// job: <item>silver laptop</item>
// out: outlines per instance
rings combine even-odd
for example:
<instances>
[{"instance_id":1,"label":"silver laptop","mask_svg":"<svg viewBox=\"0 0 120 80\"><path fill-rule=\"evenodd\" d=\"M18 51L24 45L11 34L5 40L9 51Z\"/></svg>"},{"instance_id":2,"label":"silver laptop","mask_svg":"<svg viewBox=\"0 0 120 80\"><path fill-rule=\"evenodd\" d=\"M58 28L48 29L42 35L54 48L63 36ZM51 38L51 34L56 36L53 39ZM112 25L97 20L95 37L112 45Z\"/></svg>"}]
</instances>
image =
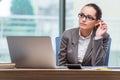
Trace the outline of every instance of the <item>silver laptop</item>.
<instances>
[{"instance_id":1,"label":"silver laptop","mask_svg":"<svg viewBox=\"0 0 120 80\"><path fill-rule=\"evenodd\" d=\"M17 68L36 68L51 69L56 68L55 59L56 61L55 56L55 54L54 56L51 40L51 38L47 36L8 36L7 39L9 50L11 58L12 63L13 63L17 64L14 66Z\"/></svg>"}]
</instances>

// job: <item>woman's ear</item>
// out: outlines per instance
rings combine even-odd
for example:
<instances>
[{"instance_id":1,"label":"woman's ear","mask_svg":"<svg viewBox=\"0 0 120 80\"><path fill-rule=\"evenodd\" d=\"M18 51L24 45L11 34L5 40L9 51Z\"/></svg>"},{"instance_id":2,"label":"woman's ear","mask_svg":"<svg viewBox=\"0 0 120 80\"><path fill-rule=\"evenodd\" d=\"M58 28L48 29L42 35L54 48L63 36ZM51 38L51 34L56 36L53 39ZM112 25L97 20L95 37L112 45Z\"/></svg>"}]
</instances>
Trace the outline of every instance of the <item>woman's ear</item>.
<instances>
[{"instance_id":1,"label":"woman's ear","mask_svg":"<svg viewBox=\"0 0 120 80\"><path fill-rule=\"evenodd\" d=\"M100 21L102 20L97 20L95 26L99 26L100 25Z\"/></svg>"},{"instance_id":2,"label":"woman's ear","mask_svg":"<svg viewBox=\"0 0 120 80\"><path fill-rule=\"evenodd\" d=\"M95 25L96 30L100 25L100 20L98 20Z\"/></svg>"}]
</instances>

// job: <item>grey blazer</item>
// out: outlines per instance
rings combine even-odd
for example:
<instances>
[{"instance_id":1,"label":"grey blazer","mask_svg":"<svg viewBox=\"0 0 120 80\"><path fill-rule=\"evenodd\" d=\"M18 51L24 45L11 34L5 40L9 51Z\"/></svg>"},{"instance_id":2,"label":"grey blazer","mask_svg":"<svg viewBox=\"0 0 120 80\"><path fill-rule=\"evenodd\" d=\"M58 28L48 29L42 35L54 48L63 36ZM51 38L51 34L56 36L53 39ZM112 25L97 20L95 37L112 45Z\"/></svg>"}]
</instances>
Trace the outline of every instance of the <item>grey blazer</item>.
<instances>
[{"instance_id":1,"label":"grey blazer","mask_svg":"<svg viewBox=\"0 0 120 80\"><path fill-rule=\"evenodd\" d=\"M59 65L72 64L78 64L78 58L77 60L78 52L78 48L79 32L79 28L74 28L69 30L68 30L63 33L61 41L59 54L58 57ZM83 62L81 64L84 66L102 66L104 63L107 49L109 37L109 34L107 33L106 32L103 36L103 38L96 40L94 40L94 36L95 36L96 29L94 29L92 34L90 42L88 46L87 50L83 59Z\"/></svg>"}]
</instances>

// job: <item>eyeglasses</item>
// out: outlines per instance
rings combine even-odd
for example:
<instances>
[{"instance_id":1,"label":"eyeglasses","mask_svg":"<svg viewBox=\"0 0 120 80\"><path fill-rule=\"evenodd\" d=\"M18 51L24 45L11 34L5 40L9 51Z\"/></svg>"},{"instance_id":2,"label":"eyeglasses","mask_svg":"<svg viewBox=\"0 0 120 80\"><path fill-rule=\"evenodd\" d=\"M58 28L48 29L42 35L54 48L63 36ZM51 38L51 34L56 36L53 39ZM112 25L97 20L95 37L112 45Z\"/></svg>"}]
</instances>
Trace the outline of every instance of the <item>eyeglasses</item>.
<instances>
[{"instance_id":1,"label":"eyeglasses","mask_svg":"<svg viewBox=\"0 0 120 80\"><path fill-rule=\"evenodd\" d=\"M86 20L90 21L97 20L92 17L93 16L87 15L87 16L82 13L80 13L79 12L78 17L81 19L85 18Z\"/></svg>"}]
</instances>

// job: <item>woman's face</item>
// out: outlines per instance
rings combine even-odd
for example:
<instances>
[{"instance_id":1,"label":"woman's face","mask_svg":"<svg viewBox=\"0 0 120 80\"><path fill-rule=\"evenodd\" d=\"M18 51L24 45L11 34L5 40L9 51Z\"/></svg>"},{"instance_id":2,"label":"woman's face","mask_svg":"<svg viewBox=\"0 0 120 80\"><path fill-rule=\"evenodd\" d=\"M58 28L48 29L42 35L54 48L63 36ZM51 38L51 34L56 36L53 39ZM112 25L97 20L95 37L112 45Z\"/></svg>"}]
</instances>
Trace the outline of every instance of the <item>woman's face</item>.
<instances>
[{"instance_id":1,"label":"woman's face","mask_svg":"<svg viewBox=\"0 0 120 80\"><path fill-rule=\"evenodd\" d=\"M78 15L79 15L79 25L82 30L92 30L97 24L98 26L98 22L100 21L96 20L96 11L93 7L89 6L84 6L86 7L83 7L81 11Z\"/></svg>"}]
</instances>

